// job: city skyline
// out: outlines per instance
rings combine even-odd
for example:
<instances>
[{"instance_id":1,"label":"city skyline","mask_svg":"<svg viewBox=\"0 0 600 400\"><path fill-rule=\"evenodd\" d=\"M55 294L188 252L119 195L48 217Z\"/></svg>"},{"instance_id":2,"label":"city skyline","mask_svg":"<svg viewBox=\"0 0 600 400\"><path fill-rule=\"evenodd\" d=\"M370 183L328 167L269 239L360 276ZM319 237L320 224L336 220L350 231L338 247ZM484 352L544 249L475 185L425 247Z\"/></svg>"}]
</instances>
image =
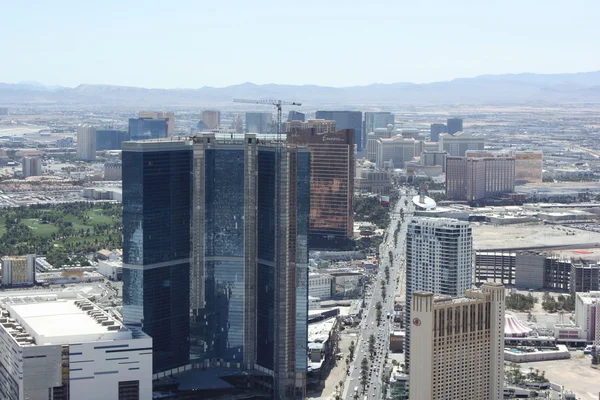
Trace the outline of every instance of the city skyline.
<instances>
[{"instance_id":1,"label":"city skyline","mask_svg":"<svg viewBox=\"0 0 600 400\"><path fill-rule=\"evenodd\" d=\"M598 3L586 0L570 2L519 2L512 0L498 4L478 4L463 0L449 4L439 1L425 3L377 2L367 7L355 0L348 2L335 1L324 3L311 0L301 3L272 4L264 0L249 3L238 0L229 0L216 6L185 1L166 11L159 2L109 2L99 6L64 0L52 4L39 1L3 5L3 14L7 16L0 29L0 34L13 39L4 43L4 53L15 55L0 67L2 81L13 82L36 80L55 85L74 86L80 83L172 88L178 87L225 86L242 82L304 84L328 84L336 87L373 83L373 75L382 83L410 81L419 83L486 74L531 71L541 73L598 69L600 55L595 51L600 33L594 17L600 11ZM297 52L311 53L311 59L327 59L331 57L332 39L343 35L344 39L334 42L335 55L353 58L340 69L337 63L298 62ZM368 54L387 58L385 63L373 62L371 57L356 57L357 49L368 49ZM109 29L92 29L89 20L104 21ZM245 67L241 69L235 59L246 60ZM162 56L148 58L161 48ZM431 62L432 57L452 62ZM291 40L301 45L288 46ZM44 60L44 68L40 68L39 61ZM27 29L22 29L23 22L27 22ZM392 18L403 23L391 23Z\"/></svg>"}]
</instances>

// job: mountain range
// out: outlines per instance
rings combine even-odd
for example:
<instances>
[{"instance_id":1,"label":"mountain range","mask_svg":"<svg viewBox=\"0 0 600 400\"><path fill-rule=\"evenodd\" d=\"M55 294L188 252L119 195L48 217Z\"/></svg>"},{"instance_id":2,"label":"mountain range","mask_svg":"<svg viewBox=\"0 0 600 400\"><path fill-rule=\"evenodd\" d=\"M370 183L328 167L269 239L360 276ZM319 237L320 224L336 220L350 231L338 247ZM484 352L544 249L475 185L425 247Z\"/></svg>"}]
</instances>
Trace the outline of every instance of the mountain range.
<instances>
[{"instance_id":1,"label":"mountain range","mask_svg":"<svg viewBox=\"0 0 600 400\"><path fill-rule=\"evenodd\" d=\"M365 86L354 86L341 88L311 85L291 85L269 84L260 85L248 83L219 88L205 86L199 89L152 89L121 86L82 84L74 88L44 85L36 82L23 82L15 84L0 83L0 105L23 104L63 104L153 106L199 106L231 103L233 98L294 100L309 107L330 105L339 106L414 104L514 104L537 103L543 104L568 103L600 103L600 71L580 73L548 74L523 73L519 74L483 75L471 78L460 78L448 81L418 84L404 82L387 84L378 83Z\"/></svg>"}]
</instances>

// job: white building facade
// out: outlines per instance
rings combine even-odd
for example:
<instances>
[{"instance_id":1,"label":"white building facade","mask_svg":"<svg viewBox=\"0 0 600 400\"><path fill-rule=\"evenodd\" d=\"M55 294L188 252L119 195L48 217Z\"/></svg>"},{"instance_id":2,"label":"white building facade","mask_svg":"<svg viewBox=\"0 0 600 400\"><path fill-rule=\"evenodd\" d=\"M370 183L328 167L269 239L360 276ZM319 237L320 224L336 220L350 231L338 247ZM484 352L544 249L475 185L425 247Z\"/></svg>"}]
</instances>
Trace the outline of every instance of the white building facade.
<instances>
[{"instance_id":1,"label":"white building facade","mask_svg":"<svg viewBox=\"0 0 600 400\"><path fill-rule=\"evenodd\" d=\"M33 295L11 295L0 298L0 394L0 398L10 400L84 399L88 400L123 399L150 399L152 395L152 339L140 331L132 331L88 300L71 293L37 293Z\"/></svg>"},{"instance_id":2,"label":"white building facade","mask_svg":"<svg viewBox=\"0 0 600 400\"><path fill-rule=\"evenodd\" d=\"M331 298L332 292L332 275L313 273L309 273L309 296L316 297L322 300L326 300Z\"/></svg>"},{"instance_id":3,"label":"white building facade","mask_svg":"<svg viewBox=\"0 0 600 400\"><path fill-rule=\"evenodd\" d=\"M463 295L466 290L471 288L472 280L472 266L473 254L472 229L468 222L445 218L413 218L408 226L406 240L406 347L407 351L405 357L408 366L410 359L411 296L414 291L426 291L441 295L457 297Z\"/></svg>"}]
</instances>

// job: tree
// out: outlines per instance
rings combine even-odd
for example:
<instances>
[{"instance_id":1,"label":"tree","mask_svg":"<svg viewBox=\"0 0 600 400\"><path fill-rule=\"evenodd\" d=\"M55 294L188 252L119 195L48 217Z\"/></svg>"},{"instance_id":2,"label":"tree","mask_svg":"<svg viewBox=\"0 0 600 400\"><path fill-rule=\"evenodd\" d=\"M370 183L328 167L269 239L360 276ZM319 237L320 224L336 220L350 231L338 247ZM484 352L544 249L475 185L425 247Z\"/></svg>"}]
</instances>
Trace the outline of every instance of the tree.
<instances>
[{"instance_id":1,"label":"tree","mask_svg":"<svg viewBox=\"0 0 600 400\"><path fill-rule=\"evenodd\" d=\"M369 338L369 353L373 356L375 352L375 345L376 341L375 336L374 334L371 334Z\"/></svg>"},{"instance_id":2,"label":"tree","mask_svg":"<svg viewBox=\"0 0 600 400\"><path fill-rule=\"evenodd\" d=\"M377 325L379 326L381 322L382 313L381 309L377 309L376 312L376 317Z\"/></svg>"},{"instance_id":3,"label":"tree","mask_svg":"<svg viewBox=\"0 0 600 400\"><path fill-rule=\"evenodd\" d=\"M349 348L349 356L351 362L354 359L355 345L354 341L351 341Z\"/></svg>"}]
</instances>

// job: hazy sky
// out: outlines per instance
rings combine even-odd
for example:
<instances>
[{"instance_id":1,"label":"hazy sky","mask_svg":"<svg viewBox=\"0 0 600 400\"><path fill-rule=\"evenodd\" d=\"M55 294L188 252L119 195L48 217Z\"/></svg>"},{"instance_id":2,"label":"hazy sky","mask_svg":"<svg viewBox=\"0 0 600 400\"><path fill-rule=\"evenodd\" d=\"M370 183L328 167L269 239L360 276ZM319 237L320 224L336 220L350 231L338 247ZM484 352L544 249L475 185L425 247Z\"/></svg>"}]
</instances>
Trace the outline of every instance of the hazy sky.
<instances>
[{"instance_id":1,"label":"hazy sky","mask_svg":"<svg viewBox=\"0 0 600 400\"><path fill-rule=\"evenodd\" d=\"M70 86L87 83L167 88L179 87L224 86L246 82L341 86L399 82L430 82L485 74L529 72L543 73L592 71L600 69L600 0L504 0L495 2L476 0L368 0L276 0L173 0L169 1L107 0L5 0L0 9L0 82L38 81L47 84Z\"/></svg>"}]
</instances>

